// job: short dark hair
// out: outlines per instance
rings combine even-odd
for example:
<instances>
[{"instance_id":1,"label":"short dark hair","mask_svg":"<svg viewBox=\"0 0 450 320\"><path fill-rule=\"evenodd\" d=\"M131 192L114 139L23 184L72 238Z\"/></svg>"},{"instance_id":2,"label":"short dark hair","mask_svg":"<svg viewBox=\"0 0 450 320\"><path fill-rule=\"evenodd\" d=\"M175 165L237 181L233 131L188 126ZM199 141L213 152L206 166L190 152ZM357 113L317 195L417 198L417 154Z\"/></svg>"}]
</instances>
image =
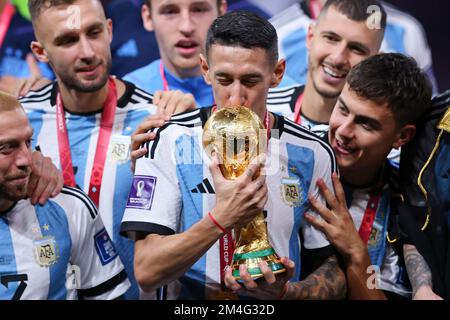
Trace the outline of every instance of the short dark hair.
<instances>
[{"instance_id":1,"label":"short dark hair","mask_svg":"<svg viewBox=\"0 0 450 320\"><path fill-rule=\"evenodd\" d=\"M344 15L351 20L359 22L366 22L372 11L367 11L372 5L374 9L377 6L381 14L380 27L383 31L386 27L387 14L382 4L377 0L328 0L325 4L321 11L319 17L326 13L329 8L332 7Z\"/></svg>"},{"instance_id":2,"label":"short dark hair","mask_svg":"<svg viewBox=\"0 0 450 320\"><path fill-rule=\"evenodd\" d=\"M208 56L211 46L215 44L237 47L249 48L260 48L265 50L269 58L271 63L275 64L278 60L278 37L275 29L270 22L254 13L244 10L236 10L217 18L212 24L208 30L206 41L206 56Z\"/></svg>"},{"instance_id":3,"label":"short dark hair","mask_svg":"<svg viewBox=\"0 0 450 320\"><path fill-rule=\"evenodd\" d=\"M432 93L432 89L431 84L427 76L418 66L414 59L398 53L384 53L369 57L353 67L347 77L346 81L349 86L349 90L356 93L360 97L373 101L380 105L387 103L393 114L396 121L397 125L401 126L414 123L429 106Z\"/></svg>"}]
</instances>

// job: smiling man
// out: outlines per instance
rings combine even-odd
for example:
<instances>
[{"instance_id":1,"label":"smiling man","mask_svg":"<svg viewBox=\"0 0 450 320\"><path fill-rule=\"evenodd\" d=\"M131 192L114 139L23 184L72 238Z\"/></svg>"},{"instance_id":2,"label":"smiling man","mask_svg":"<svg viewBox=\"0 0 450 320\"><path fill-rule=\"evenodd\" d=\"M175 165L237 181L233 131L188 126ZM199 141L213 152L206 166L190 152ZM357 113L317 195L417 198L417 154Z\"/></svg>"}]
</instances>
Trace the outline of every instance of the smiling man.
<instances>
[{"instance_id":1,"label":"smiling man","mask_svg":"<svg viewBox=\"0 0 450 320\"><path fill-rule=\"evenodd\" d=\"M30 92L21 100L34 130L32 148L38 147L44 155L50 156L55 164L63 171L65 184L73 187L77 186L88 194L98 208L106 228L114 243L131 279L132 286L126 298L139 298L139 290L133 276L132 260L133 254L133 243L119 236L119 227L132 179L128 150L131 134L137 125L157 109L152 102L152 96L133 84L114 77L110 76L111 60L110 44L112 37L112 22L106 18L100 0L29 0L29 6L37 41L32 42L31 46L34 54L40 61L49 63L56 75L57 80L34 92Z\"/></svg>"},{"instance_id":2,"label":"smiling man","mask_svg":"<svg viewBox=\"0 0 450 320\"><path fill-rule=\"evenodd\" d=\"M364 59L378 52L382 42L386 23L386 14L382 6L378 1L368 0L353 1L349 0L328 0L318 16L317 21L309 26L306 41L306 46L309 52L307 80L305 85L290 87L273 88L269 94L268 106L269 110L280 113L291 119L324 138L328 130L328 123L334 106L338 97L344 86L347 75L352 67ZM370 15L366 11L370 5L377 5L380 9L380 29L370 29L367 24Z\"/></svg>"},{"instance_id":3,"label":"smiling man","mask_svg":"<svg viewBox=\"0 0 450 320\"><path fill-rule=\"evenodd\" d=\"M402 256L402 246L392 234L398 217L393 216L396 212L391 209L393 201L399 191L396 171L385 158L392 148L398 148L410 141L416 132L415 123L430 104L431 92L431 85L425 73L419 68L414 60L400 54L391 53L377 55L367 58L352 69L348 76L343 90L339 97L330 119L329 141L335 153L340 172L343 188L340 184L338 178L334 176L335 197L327 193L327 188L319 181L320 188L327 200L328 208L311 199L312 204L324 219L319 221L307 214L306 219L325 232L331 242L342 255L345 262L349 297L355 299L379 299L399 295L410 298L411 289L405 279L406 272ZM379 279L375 285L371 279L374 271L378 272Z\"/></svg>"},{"instance_id":4,"label":"smiling man","mask_svg":"<svg viewBox=\"0 0 450 320\"><path fill-rule=\"evenodd\" d=\"M61 193L43 205L33 205L30 200L25 198L31 172L31 142L33 130L22 107L15 98L0 92L0 255L2 259L0 277L0 300L10 299L14 300L25 299L41 300L72 299L113 299L123 295L130 285L124 268L99 216L95 207L84 193L77 189L64 187ZM76 270L75 278L71 278L72 270Z\"/></svg>"},{"instance_id":5,"label":"smiling man","mask_svg":"<svg viewBox=\"0 0 450 320\"><path fill-rule=\"evenodd\" d=\"M303 214L309 209L307 191L318 197L318 188L310 182L322 176L330 186L332 172L336 170L334 156L329 146L317 137L291 122L266 110L266 100L268 89L279 84L284 72L284 61L278 60L277 39L276 31L268 21L246 11L236 11L217 18L209 29L206 44L206 55L201 58L201 66L206 82L211 84L218 109L229 106L240 106L253 110L274 134L269 140L268 163L280 163L272 175L254 176L264 165L263 161L252 163L236 181L226 180L222 175L217 158L211 160L206 156L201 143L204 124L215 109L210 107L174 116L169 123L155 130L156 138L147 144L148 154L137 160L134 182L121 227L123 234L135 240L135 268L138 281L144 290L151 290L179 279L181 286L180 299L217 299L229 297L231 293L222 287L225 282L224 268L229 253L221 240L229 230L246 224L262 210L267 212L267 224L272 243L279 254L286 257L282 260L288 270L285 274L275 276L268 266L262 263L264 278L255 283L245 269L240 270L245 283L233 289L240 294L256 298L318 299L341 298L345 295L345 280L332 249L323 235L308 224L302 223ZM300 281L300 251L307 250L315 253L317 269L307 278ZM294 183L290 187L298 192L299 196L294 198L281 194L283 177L290 177ZM304 240L299 236L302 231Z\"/></svg>"}]
</instances>

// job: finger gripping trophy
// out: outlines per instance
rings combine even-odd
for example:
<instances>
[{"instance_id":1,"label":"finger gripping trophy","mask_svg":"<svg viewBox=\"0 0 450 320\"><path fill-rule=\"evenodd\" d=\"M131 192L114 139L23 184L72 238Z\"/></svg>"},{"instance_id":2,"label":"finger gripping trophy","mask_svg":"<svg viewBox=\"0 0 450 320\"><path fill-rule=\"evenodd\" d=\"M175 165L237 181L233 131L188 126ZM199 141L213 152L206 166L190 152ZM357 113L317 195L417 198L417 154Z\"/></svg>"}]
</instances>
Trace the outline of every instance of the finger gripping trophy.
<instances>
[{"instance_id":1,"label":"finger gripping trophy","mask_svg":"<svg viewBox=\"0 0 450 320\"><path fill-rule=\"evenodd\" d=\"M215 151L221 159L220 169L226 179L235 180L244 172L252 160L261 154L266 152L267 140L266 131L263 124L258 115L246 107L240 106L222 108L213 113L205 125L203 133L203 147L209 157ZM236 280L240 280L239 265L245 264L251 276L254 280L263 276L258 264L264 260L275 274L285 272L284 267L275 251L270 244L263 212L259 212L253 220L243 227L235 229L236 248L233 255L232 268L232 273Z\"/></svg>"}]
</instances>

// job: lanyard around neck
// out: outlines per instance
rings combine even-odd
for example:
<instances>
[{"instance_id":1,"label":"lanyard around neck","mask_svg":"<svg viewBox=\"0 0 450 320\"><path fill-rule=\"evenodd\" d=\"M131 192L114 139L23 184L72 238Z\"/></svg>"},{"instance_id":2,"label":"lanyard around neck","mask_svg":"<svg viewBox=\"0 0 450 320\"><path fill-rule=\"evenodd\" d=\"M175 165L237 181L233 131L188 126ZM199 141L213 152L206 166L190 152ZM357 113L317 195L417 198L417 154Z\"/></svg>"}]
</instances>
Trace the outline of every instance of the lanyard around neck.
<instances>
[{"instance_id":1,"label":"lanyard around neck","mask_svg":"<svg viewBox=\"0 0 450 320\"><path fill-rule=\"evenodd\" d=\"M169 89L169 87L167 79L165 75L164 68L162 61L160 62L160 66L159 68L161 77L163 84L163 89L164 91L168 91Z\"/></svg>"},{"instance_id":2,"label":"lanyard around neck","mask_svg":"<svg viewBox=\"0 0 450 320\"><path fill-rule=\"evenodd\" d=\"M101 184L106 157L113 125L117 100L117 93L114 79L111 76L108 81L108 94L102 112L99 132L94 160L90 178L89 192L89 196L98 207L100 194ZM65 185L74 187L76 186L68 134L64 108L60 92L58 93L56 103L57 134L60 160Z\"/></svg>"}]
</instances>

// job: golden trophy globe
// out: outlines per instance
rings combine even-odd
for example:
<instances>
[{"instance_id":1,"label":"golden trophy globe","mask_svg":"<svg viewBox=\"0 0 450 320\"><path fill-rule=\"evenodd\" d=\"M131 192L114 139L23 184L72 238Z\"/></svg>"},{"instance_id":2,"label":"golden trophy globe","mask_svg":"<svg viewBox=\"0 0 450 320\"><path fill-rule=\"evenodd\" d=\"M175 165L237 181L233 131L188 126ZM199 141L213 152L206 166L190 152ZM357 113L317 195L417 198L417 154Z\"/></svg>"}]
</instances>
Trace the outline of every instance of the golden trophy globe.
<instances>
[{"instance_id":1,"label":"golden trophy globe","mask_svg":"<svg viewBox=\"0 0 450 320\"><path fill-rule=\"evenodd\" d=\"M246 107L240 106L222 108L213 113L206 123L204 128L202 141L206 154L211 157L213 152L217 152L222 160L220 167L222 174L226 179L235 180L244 172L252 160L259 155L266 152L267 140L266 131L263 124L258 115ZM259 266L259 262L266 261L269 268L276 274L284 272L284 267L275 251L269 243L267 228L263 212L260 212L250 223L234 230L236 242L232 265L232 274L236 280L240 280L239 265L245 264L252 278L257 279L263 276Z\"/></svg>"}]
</instances>

